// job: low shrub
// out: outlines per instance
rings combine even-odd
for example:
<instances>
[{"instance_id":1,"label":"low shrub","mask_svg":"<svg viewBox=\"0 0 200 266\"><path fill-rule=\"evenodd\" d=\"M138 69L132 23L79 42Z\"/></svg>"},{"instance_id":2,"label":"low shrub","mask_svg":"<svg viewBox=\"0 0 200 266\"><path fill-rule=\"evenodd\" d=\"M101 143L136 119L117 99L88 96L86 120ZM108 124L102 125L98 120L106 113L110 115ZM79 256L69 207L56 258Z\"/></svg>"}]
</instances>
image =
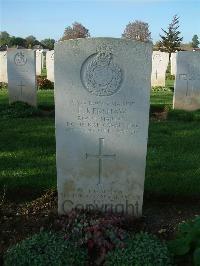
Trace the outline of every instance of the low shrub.
<instances>
[{"instance_id":1,"label":"low shrub","mask_svg":"<svg viewBox=\"0 0 200 266\"><path fill-rule=\"evenodd\" d=\"M156 236L147 233L142 232L130 237L126 243L126 247L122 249L116 249L108 253L106 259L105 266L111 266L113 265L118 266L124 265L122 266L128 266L132 265L139 266L168 266L173 265L172 260L171 254L170 254L166 244L161 242Z\"/></svg>"},{"instance_id":2,"label":"low shrub","mask_svg":"<svg viewBox=\"0 0 200 266\"><path fill-rule=\"evenodd\" d=\"M186 222L184 222L179 225L177 235L175 240L170 241L168 246L171 252L178 256L184 256L187 254L192 254L193 258L193 262L195 266L200 266L200 216L199 216L194 219Z\"/></svg>"},{"instance_id":3,"label":"low shrub","mask_svg":"<svg viewBox=\"0 0 200 266\"><path fill-rule=\"evenodd\" d=\"M169 80L175 80L175 75L172 75L169 73L166 74L166 79Z\"/></svg>"},{"instance_id":4,"label":"low shrub","mask_svg":"<svg viewBox=\"0 0 200 266\"><path fill-rule=\"evenodd\" d=\"M196 111L192 111L176 110L170 110L168 114L168 120L177 120L181 121L180 120L188 122L196 121L200 121L200 110Z\"/></svg>"},{"instance_id":5,"label":"low shrub","mask_svg":"<svg viewBox=\"0 0 200 266\"><path fill-rule=\"evenodd\" d=\"M73 241L79 245L86 247L91 260L95 263L104 261L106 253L111 250L116 248L120 248L124 247L124 242L126 238L127 234L121 227L122 223L122 218L114 215L109 214L108 216L101 217L94 213L89 214L79 211L73 211L70 213L60 221L62 228L66 235L66 239Z\"/></svg>"},{"instance_id":6,"label":"low shrub","mask_svg":"<svg viewBox=\"0 0 200 266\"><path fill-rule=\"evenodd\" d=\"M0 89L2 89L3 90L8 88L8 84L3 82L0 82Z\"/></svg>"},{"instance_id":7,"label":"low shrub","mask_svg":"<svg viewBox=\"0 0 200 266\"><path fill-rule=\"evenodd\" d=\"M152 113L156 113L167 112L171 110L171 107L169 105L161 104L154 104L156 105L151 105L150 107L150 111L151 115Z\"/></svg>"},{"instance_id":8,"label":"low shrub","mask_svg":"<svg viewBox=\"0 0 200 266\"><path fill-rule=\"evenodd\" d=\"M171 92L172 91L171 88L167 87L158 86L154 86L151 88L152 92Z\"/></svg>"},{"instance_id":9,"label":"low shrub","mask_svg":"<svg viewBox=\"0 0 200 266\"><path fill-rule=\"evenodd\" d=\"M54 88L54 83L47 79L47 78L40 76L38 76L37 79L37 83L38 89L43 90L53 90Z\"/></svg>"},{"instance_id":10,"label":"low shrub","mask_svg":"<svg viewBox=\"0 0 200 266\"><path fill-rule=\"evenodd\" d=\"M21 102L15 102L4 108L0 108L0 117L5 119L10 118L22 118L26 117L39 116L41 115L41 111L40 110L25 103Z\"/></svg>"},{"instance_id":11,"label":"low shrub","mask_svg":"<svg viewBox=\"0 0 200 266\"><path fill-rule=\"evenodd\" d=\"M42 266L46 265L55 266L79 266L86 265L86 252L80 248L76 247L68 241L64 240L63 236L50 232L43 232L33 235L32 237L25 240L9 249L6 253L4 257L4 266Z\"/></svg>"}]
</instances>

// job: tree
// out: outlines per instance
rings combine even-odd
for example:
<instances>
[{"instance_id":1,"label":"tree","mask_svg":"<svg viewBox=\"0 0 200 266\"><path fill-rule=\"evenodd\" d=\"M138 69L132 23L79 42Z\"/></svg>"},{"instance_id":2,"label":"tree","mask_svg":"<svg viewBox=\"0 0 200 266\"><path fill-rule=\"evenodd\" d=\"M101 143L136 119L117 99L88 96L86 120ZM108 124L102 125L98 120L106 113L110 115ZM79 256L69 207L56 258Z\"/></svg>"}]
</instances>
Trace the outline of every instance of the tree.
<instances>
[{"instance_id":1,"label":"tree","mask_svg":"<svg viewBox=\"0 0 200 266\"><path fill-rule=\"evenodd\" d=\"M48 38L43 40L42 39L41 43L44 47L45 48L51 50L55 49L54 48L54 46L55 40L53 39Z\"/></svg>"},{"instance_id":2,"label":"tree","mask_svg":"<svg viewBox=\"0 0 200 266\"><path fill-rule=\"evenodd\" d=\"M160 35L161 39L159 46L160 50L163 51L168 52L170 57L171 57L171 53L175 52L176 50L180 50L180 46L183 39L183 37L180 37L181 32L177 29L179 29L179 17L176 15L175 15L172 20L172 21L169 25L167 30L162 29L162 30L164 33L164 35Z\"/></svg>"},{"instance_id":3,"label":"tree","mask_svg":"<svg viewBox=\"0 0 200 266\"><path fill-rule=\"evenodd\" d=\"M10 39L10 35L5 31L1 31L0 34L0 46L4 45L8 45Z\"/></svg>"},{"instance_id":4,"label":"tree","mask_svg":"<svg viewBox=\"0 0 200 266\"><path fill-rule=\"evenodd\" d=\"M149 27L148 23L147 23L140 21L137 20L133 22L129 22L129 23L126 27L122 36L124 38L135 40L144 41L142 42L150 41L151 39L151 32L149 31Z\"/></svg>"},{"instance_id":5,"label":"tree","mask_svg":"<svg viewBox=\"0 0 200 266\"><path fill-rule=\"evenodd\" d=\"M71 26L66 27L62 38L61 39L62 41L65 40L81 38L85 38L90 37L89 30L82 25L81 23L75 22L72 24L72 28Z\"/></svg>"},{"instance_id":6,"label":"tree","mask_svg":"<svg viewBox=\"0 0 200 266\"><path fill-rule=\"evenodd\" d=\"M192 39L191 47L194 48L198 48L200 43L197 35L195 34Z\"/></svg>"},{"instance_id":7,"label":"tree","mask_svg":"<svg viewBox=\"0 0 200 266\"><path fill-rule=\"evenodd\" d=\"M19 46L26 47L26 40L24 38L18 37L12 37L11 40L12 40L9 45L10 46L15 46L15 47Z\"/></svg>"},{"instance_id":8,"label":"tree","mask_svg":"<svg viewBox=\"0 0 200 266\"><path fill-rule=\"evenodd\" d=\"M35 37L31 35L25 38L26 40L26 44L27 48L31 48L35 45L37 40L36 37Z\"/></svg>"}]
</instances>

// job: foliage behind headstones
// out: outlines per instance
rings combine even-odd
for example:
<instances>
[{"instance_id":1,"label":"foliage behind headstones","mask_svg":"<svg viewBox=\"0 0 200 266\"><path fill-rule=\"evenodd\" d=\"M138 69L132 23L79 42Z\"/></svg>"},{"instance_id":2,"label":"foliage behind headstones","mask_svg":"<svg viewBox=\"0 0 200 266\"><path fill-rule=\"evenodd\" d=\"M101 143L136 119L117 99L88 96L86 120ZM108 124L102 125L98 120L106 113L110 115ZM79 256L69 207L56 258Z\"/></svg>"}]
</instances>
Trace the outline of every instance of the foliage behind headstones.
<instances>
[{"instance_id":1,"label":"foliage behind headstones","mask_svg":"<svg viewBox=\"0 0 200 266\"><path fill-rule=\"evenodd\" d=\"M138 20L137 20L133 22L129 22L129 23L126 27L122 36L124 38L135 40L143 41L143 42L152 40L151 39L151 32L149 31L149 27L148 23L143 22Z\"/></svg>"},{"instance_id":2,"label":"foliage behind headstones","mask_svg":"<svg viewBox=\"0 0 200 266\"><path fill-rule=\"evenodd\" d=\"M160 35L161 39L160 43L159 44L159 49L162 51L168 52L170 55L171 57L171 53L176 52L174 51L180 50L180 46L183 39L183 37L180 37L181 32L177 29L179 29L179 18L176 14L173 18L172 22L169 25L167 30L162 29L162 30L164 33L164 35Z\"/></svg>"},{"instance_id":3,"label":"foliage behind headstones","mask_svg":"<svg viewBox=\"0 0 200 266\"><path fill-rule=\"evenodd\" d=\"M198 48L200 43L200 42L197 35L195 34L192 39L191 47L194 48Z\"/></svg>"},{"instance_id":4,"label":"foliage behind headstones","mask_svg":"<svg viewBox=\"0 0 200 266\"><path fill-rule=\"evenodd\" d=\"M62 41L65 40L81 38L85 38L90 37L90 34L88 29L84 27L81 23L75 22L70 26L66 27L62 38L61 39Z\"/></svg>"}]
</instances>

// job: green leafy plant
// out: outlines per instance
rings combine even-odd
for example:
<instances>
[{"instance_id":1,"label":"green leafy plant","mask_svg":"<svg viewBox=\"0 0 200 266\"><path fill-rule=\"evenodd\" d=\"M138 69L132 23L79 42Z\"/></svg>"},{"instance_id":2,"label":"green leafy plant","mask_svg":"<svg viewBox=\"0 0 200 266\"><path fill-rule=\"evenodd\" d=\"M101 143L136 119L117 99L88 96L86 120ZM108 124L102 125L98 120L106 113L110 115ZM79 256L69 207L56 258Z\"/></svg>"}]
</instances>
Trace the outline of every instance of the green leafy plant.
<instances>
[{"instance_id":1,"label":"green leafy plant","mask_svg":"<svg viewBox=\"0 0 200 266\"><path fill-rule=\"evenodd\" d=\"M37 85L40 90L53 90L54 88L54 83L47 79L47 78L40 76L38 76L37 79Z\"/></svg>"},{"instance_id":2,"label":"green leafy plant","mask_svg":"<svg viewBox=\"0 0 200 266\"><path fill-rule=\"evenodd\" d=\"M79 247L75 247L70 241L66 241L63 236L50 232L43 232L33 235L32 237L25 240L13 247L8 250L4 257L4 266L42 266L46 265L57 266L75 266L86 265L86 252Z\"/></svg>"},{"instance_id":3,"label":"green leafy plant","mask_svg":"<svg viewBox=\"0 0 200 266\"><path fill-rule=\"evenodd\" d=\"M105 265L108 266L114 265L117 266L122 266L120 265L127 266L131 265L140 266L166 266L173 265L171 256L165 243L160 241L156 236L143 232L142 232L130 237L126 243L126 247L122 249L116 249L108 253L106 259Z\"/></svg>"},{"instance_id":4,"label":"green leafy plant","mask_svg":"<svg viewBox=\"0 0 200 266\"><path fill-rule=\"evenodd\" d=\"M3 82L0 82L0 89L3 90L4 90L8 88L8 84Z\"/></svg>"},{"instance_id":5,"label":"green leafy plant","mask_svg":"<svg viewBox=\"0 0 200 266\"><path fill-rule=\"evenodd\" d=\"M175 75L171 75L170 73L166 73L166 79L169 80L175 80Z\"/></svg>"},{"instance_id":6,"label":"green leafy plant","mask_svg":"<svg viewBox=\"0 0 200 266\"><path fill-rule=\"evenodd\" d=\"M153 87L152 88L152 92L170 92L171 90L169 87L155 86Z\"/></svg>"},{"instance_id":7,"label":"green leafy plant","mask_svg":"<svg viewBox=\"0 0 200 266\"><path fill-rule=\"evenodd\" d=\"M193 220L189 220L191 221L184 222L179 225L176 239L169 242L168 246L171 251L172 252L176 255L179 256L183 256L187 254L193 254L193 261L195 266L200 266L200 215Z\"/></svg>"},{"instance_id":8,"label":"green leafy plant","mask_svg":"<svg viewBox=\"0 0 200 266\"><path fill-rule=\"evenodd\" d=\"M110 214L106 215L106 214L102 217L97 213L93 212L89 213L78 211L72 211L65 217L60 221L62 229L63 229L66 235L66 239L73 241L79 245L86 247L91 260L96 264L104 261L106 253L111 250L117 248L123 248L125 239L127 235L126 231L122 229L122 217L116 215Z\"/></svg>"}]
</instances>

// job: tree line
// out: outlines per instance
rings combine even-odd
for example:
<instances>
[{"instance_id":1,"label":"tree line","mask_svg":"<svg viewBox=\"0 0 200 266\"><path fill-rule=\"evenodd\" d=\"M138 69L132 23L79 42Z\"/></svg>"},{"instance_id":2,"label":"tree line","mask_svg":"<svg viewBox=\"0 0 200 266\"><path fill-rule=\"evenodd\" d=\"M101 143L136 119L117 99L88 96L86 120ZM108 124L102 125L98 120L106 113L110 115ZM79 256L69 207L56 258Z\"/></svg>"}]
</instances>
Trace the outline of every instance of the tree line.
<instances>
[{"instance_id":1,"label":"tree line","mask_svg":"<svg viewBox=\"0 0 200 266\"><path fill-rule=\"evenodd\" d=\"M176 14L166 29L161 29L163 34L160 34L160 40L154 44L154 48L163 51L167 52L171 55L173 52L187 48L198 48L200 43L197 35L195 34L189 44L182 44L183 38L179 29L179 18ZM0 46L5 45L9 47L13 47L20 46L27 48L32 48L36 45L41 45L47 49L53 49L55 41L56 40L48 38L39 42L35 37L31 35L25 38L11 36L5 31L0 33ZM137 20L128 23L124 30L122 34L122 38L136 40L144 42L151 41L151 33L149 29L149 24L142 21ZM81 23L75 22L72 25L65 28L64 33L60 40L66 40L80 38L86 38L90 37L89 29L85 28Z\"/></svg>"},{"instance_id":2,"label":"tree line","mask_svg":"<svg viewBox=\"0 0 200 266\"><path fill-rule=\"evenodd\" d=\"M51 50L55 48L54 47L55 40L50 38L47 38L41 41L38 41L35 37L31 35L24 38L13 36L12 36L8 33L5 31L1 31L0 34L0 46L16 47L20 46L25 48L29 48L31 49L36 45L40 45L44 48Z\"/></svg>"}]
</instances>

